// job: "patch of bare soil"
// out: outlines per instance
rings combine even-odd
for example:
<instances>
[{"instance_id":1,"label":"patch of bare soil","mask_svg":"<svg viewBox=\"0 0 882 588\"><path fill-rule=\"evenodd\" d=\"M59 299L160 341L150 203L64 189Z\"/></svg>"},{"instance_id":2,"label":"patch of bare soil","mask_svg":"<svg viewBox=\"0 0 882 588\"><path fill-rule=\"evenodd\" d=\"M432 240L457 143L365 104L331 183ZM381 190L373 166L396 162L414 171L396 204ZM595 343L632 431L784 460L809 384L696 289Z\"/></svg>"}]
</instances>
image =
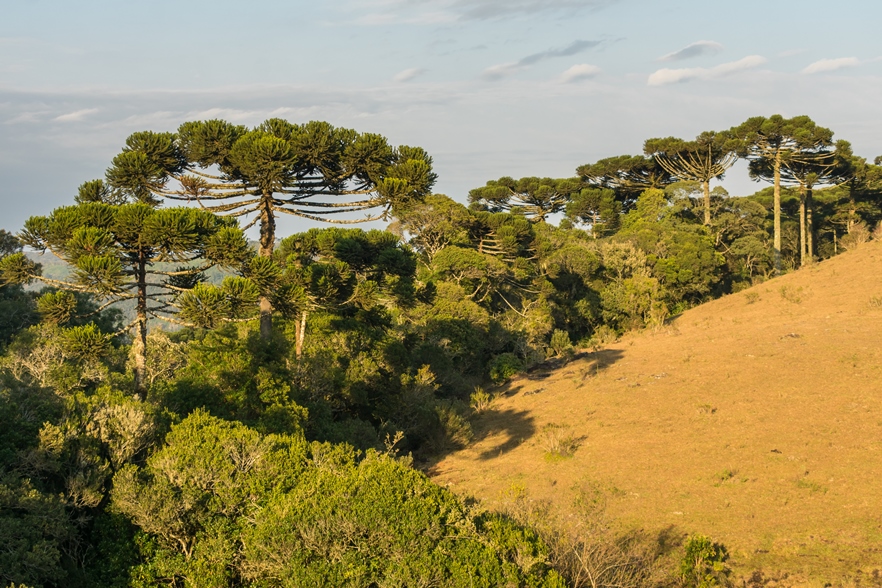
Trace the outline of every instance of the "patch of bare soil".
<instances>
[{"instance_id":1,"label":"patch of bare soil","mask_svg":"<svg viewBox=\"0 0 882 588\"><path fill-rule=\"evenodd\" d=\"M709 535L729 548L733 570L746 576L757 569L771 575L786 572L810 584L856 582L872 585L873 570L882 570L882 242L873 242L835 258L688 311L657 332L637 333L552 371L529 374L511 382L478 424L479 440L466 449L449 455L428 469L435 481L499 507L513 488L524 488L533 499L549 501L564 513L585 484L606 488L608 512L626 525L652 529L670 528Z\"/></svg>"}]
</instances>

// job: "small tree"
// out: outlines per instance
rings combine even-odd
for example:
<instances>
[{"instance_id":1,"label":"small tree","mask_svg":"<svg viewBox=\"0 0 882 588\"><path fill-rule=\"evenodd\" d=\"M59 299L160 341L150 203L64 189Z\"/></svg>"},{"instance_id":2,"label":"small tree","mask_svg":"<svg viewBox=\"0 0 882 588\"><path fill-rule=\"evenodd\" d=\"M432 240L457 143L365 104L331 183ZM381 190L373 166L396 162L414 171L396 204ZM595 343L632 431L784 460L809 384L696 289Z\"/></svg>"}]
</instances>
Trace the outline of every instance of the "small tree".
<instances>
[{"instance_id":1,"label":"small tree","mask_svg":"<svg viewBox=\"0 0 882 588\"><path fill-rule=\"evenodd\" d=\"M605 188L584 188L572 196L566 207L566 217L575 222L590 224L591 234L595 239L601 236L615 232L620 226L621 203L617 201L613 190Z\"/></svg>"},{"instance_id":2,"label":"small tree","mask_svg":"<svg viewBox=\"0 0 882 588\"><path fill-rule=\"evenodd\" d=\"M150 317L177 322L173 315L183 309L181 317L185 322L190 318L198 320L199 308L212 305L225 307L230 318L256 299L256 287L246 279L229 277L225 280L223 297L201 298L198 285L203 276L202 272L213 266L238 267L252 255L246 239L233 220L220 218L205 211L189 208L155 209L143 202L115 206L95 201L59 208L47 217L37 216L27 220L21 238L23 243L40 251L48 250L75 268L69 281L51 279L41 275L39 266L20 253L6 257L0 266L4 279L13 283L36 279L66 291L89 293L103 301L96 313L112 305L131 300L135 301L136 316L130 326L133 336L135 392L142 400L146 395L146 352L148 321ZM72 296L49 295L42 300L41 312L60 317L69 316L73 307Z\"/></svg>"},{"instance_id":3,"label":"small tree","mask_svg":"<svg viewBox=\"0 0 882 588\"><path fill-rule=\"evenodd\" d=\"M397 236L389 232L374 230L367 232L357 229L326 228L289 236L280 243L278 257L285 271L281 281L290 292L287 300L296 300L290 311L299 319L295 327L295 353L298 360L302 354L308 314L313 310L343 311L356 308L367 309L377 306L388 305L393 307L406 306L413 302L415 294L414 279L416 260L412 251L404 247Z\"/></svg>"}]
</instances>

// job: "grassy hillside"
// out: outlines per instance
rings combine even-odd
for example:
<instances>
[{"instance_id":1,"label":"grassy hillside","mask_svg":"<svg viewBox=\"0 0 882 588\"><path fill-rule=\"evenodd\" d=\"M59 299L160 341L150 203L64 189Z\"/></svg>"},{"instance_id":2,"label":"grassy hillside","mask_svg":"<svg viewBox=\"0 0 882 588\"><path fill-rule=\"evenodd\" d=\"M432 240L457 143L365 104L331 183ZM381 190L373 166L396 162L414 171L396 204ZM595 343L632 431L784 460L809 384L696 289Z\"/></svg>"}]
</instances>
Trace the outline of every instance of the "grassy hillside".
<instances>
[{"instance_id":1,"label":"grassy hillside","mask_svg":"<svg viewBox=\"0 0 882 588\"><path fill-rule=\"evenodd\" d=\"M872 571L882 567L882 269L882 242L871 242L860 249L688 311L658 331L634 334L550 372L535 372L511 382L479 423L479 440L466 449L447 456L429 468L436 481L498 506L514 486L566 513L579 488L589 485L605 489L608 511L623 524L659 530L674 525L679 532L708 534L729 547L732 567L739 573L787 571L794 585L860 579L873 586Z\"/></svg>"}]
</instances>

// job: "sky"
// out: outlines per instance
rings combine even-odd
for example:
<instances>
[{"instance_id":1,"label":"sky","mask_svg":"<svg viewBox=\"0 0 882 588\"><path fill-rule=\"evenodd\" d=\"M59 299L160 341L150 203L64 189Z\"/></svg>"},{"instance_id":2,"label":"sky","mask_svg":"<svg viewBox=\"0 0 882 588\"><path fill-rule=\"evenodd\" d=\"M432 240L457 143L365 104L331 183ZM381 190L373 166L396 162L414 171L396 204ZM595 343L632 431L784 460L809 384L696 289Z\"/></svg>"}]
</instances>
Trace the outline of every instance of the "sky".
<instances>
[{"instance_id":1,"label":"sky","mask_svg":"<svg viewBox=\"0 0 882 588\"><path fill-rule=\"evenodd\" d=\"M0 0L0 228L18 232L26 218L72 202L79 183L101 177L129 134L139 130L173 131L184 121L220 118L251 127L272 116L300 123L315 120L385 135L392 144L418 145L430 152L439 178L434 190L465 202L468 190L503 176L572 177L577 166L610 156L641 153L644 139L660 136L692 137L705 130L724 130L752 116L806 114L852 143L855 153L871 160L882 153L882 46L877 30L882 18L882 3L873 0L830 2L810 0L743 0L737 3L696 0L366 0L286 1L170 0L116 1ZM723 183L732 195L749 194L764 186L750 181L742 164L729 171ZM280 226L282 234L307 227L287 218Z\"/></svg>"}]
</instances>

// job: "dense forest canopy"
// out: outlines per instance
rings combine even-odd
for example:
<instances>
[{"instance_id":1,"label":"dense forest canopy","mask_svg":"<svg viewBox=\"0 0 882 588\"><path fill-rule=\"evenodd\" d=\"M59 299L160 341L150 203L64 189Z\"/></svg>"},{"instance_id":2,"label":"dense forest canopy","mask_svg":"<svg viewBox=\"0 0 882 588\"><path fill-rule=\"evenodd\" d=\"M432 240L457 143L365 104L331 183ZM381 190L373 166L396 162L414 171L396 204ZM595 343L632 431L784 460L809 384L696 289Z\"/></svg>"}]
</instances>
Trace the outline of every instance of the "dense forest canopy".
<instances>
[{"instance_id":1,"label":"dense forest canopy","mask_svg":"<svg viewBox=\"0 0 882 588\"><path fill-rule=\"evenodd\" d=\"M130 136L102 179L85 182L68 205L31 218L17 235L0 230L0 528L0 580L28 586L553 586L580 585L549 549L549 538L505 515L485 511L434 485L413 466L473 440L472 418L490 396L484 389L546 361L566 361L580 348L597 348L629 330L658 326L682 310L865 243L882 219L882 170L808 118L775 115L688 140L672 137L646 140L643 154L611 157L580 165L572 178L504 177L470 191L467 205L433 191L432 157L419 147L391 147L384 137L318 122L295 124L274 118L250 129L219 120L186 122L175 133L139 132ZM386 231L334 226L278 236L274 219L279 213L347 225L381 217L391 221ZM751 178L772 184L749 197L732 197L714 183L739 157L748 159ZM25 249L53 252L71 268L65 278L50 277ZM249 244L242 230L259 225L259 244Z\"/></svg>"}]
</instances>

